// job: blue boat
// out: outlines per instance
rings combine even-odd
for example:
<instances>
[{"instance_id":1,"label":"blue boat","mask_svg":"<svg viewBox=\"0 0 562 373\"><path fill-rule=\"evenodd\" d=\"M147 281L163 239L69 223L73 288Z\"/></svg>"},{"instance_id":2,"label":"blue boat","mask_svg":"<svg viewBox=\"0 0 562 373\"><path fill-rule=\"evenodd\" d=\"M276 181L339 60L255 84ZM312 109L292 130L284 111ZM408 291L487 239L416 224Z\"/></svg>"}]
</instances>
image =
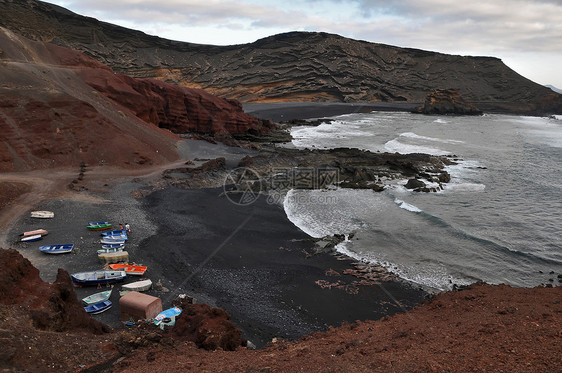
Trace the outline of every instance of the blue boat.
<instances>
[{"instance_id":1,"label":"blue boat","mask_svg":"<svg viewBox=\"0 0 562 373\"><path fill-rule=\"evenodd\" d=\"M154 325L158 325L168 318L175 320L175 317L180 314L181 314L182 310L178 307L174 307L163 311L157 315L154 319Z\"/></svg>"},{"instance_id":2,"label":"blue boat","mask_svg":"<svg viewBox=\"0 0 562 373\"><path fill-rule=\"evenodd\" d=\"M77 272L71 275L71 278L74 283L81 286L92 285L104 284L116 282L124 280L126 277L126 272L124 271L96 270L98 271Z\"/></svg>"},{"instance_id":3,"label":"blue boat","mask_svg":"<svg viewBox=\"0 0 562 373\"><path fill-rule=\"evenodd\" d=\"M40 240L44 237L40 234L36 234L36 235L25 236L21 238L21 242L31 242Z\"/></svg>"},{"instance_id":4,"label":"blue boat","mask_svg":"<svg viewBox=\"0 0 562 373\"><path fill-rule=\"evenodd\" d=\"M117 248L124 248L125 244L120 242L116 243L110 243L102 244L102 249Z\"/></svg>"},{"instance_id":5,"label":"blue boat","mask_svg":"<svg viewBox=\"0 0 562 373\"><path fill-rule=\"evenodd\" d=\"M112 307L112 302L108 300L106 300L99 303L94 304L84 307L85 311L88 313L93 314L97 314L103 312L107 310Z\"/></svg>"},{"instance_id":6,"label":"blue boat","mask_svg":"<svg viewBox=\"0 0 562 373\"><path fill-rule=\"evenodd\" d=\"M44 253L51 254L61 254L73 252L72 251L74 247L74 244L60 244L58 245L51 245L43 246L39 247L39 250Z\"/></svg>"},{"instance_id":7,"label":"blue boat","mask_svg":"<svg viewBox=\"0 0 562 373\"><path fill-rule=\"evenodd\" d=\"M103 236L108 236L123 235L127 236L127 232L124 230L113 230L111 231L102 232L101 235Z\"/></svg>"},{"instance_id":8,"label":"blue boat","mask_svg":"<svg viewBox=\"0 0 562 373\"><path fill-rule=\"evenodd\" d=\"M109 224L109 222L107 221L101 221L99 222L89 222L86 224L90 226L97 225L102 225Z\"/></svg>"},{"instance_id":9,"label":"blue boat","mask_svg":"<svg viewBox=\"0 0 562 373\"><path fill-rule=\"evenodd\" d=\"M115 233L113 234L103 235L101 239L102 240L119 240L123 241L128 240L128 238L127 234L121 233Z\"/></svg>"}]
</instances>

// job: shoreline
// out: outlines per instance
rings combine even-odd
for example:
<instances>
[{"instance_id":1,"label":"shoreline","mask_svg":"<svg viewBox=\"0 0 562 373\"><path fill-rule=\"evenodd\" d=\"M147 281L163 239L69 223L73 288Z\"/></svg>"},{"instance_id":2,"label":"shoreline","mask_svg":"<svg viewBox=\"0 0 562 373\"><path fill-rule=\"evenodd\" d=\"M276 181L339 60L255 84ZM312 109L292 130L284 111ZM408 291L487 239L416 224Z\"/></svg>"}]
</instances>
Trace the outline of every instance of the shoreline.
<instances>
[{"instance_id":1,"label":"shoreline","mask_svg":"<svg viewBox=\"0 0 562 373\"><path fill-rule=\"evenodd\" d=\"M243 104L243 110L247 113L262 119L268 119L277 122L283 121L325 118L346 114L357 113L366 113L374 111L387 111L394 112L399 111L408 112L424 103L421 102L417 103L403 102L405 103L393 102L386 103L382 102L370 103L342 103L285 102L281 103L247 103Z\"/></svg>"},{"instance_id":2,"label":"shoreline","mask_svg":"<svg viewBox=\"0 0 562 373\"><path fill-rule=\"evenodd\" d=\"M136 199L132 196L144 189L150 180L158 177L159 171L173 166L168 165L143 175L138 174L112 179L110 171L107 178L94 177L86 172L84 182L91 187L87 191L56 193L50 198L28 208L55 211L55 219L31 219L25 212L13 221L7 233L7 241L28 259L39 269L43 280L53 283L58 267L71 272L103 268L96 254L101 233L86 231L85 226L88 221L110 220L114 225L131 223L132 232L127 248L130 261L150 267L144 277L160 283L171 292L151 290L147 294L161 297L165 309L177 293L186 293L195 297L196 301L225 309L232 317L233 323L243 331L243 336L261 348L274 338L297 339L310 333L357 320L373 320L412 308L427 298L428 294L420 288L401 280L376 283L365 281L352 273L354 260L333 254L314 254L315 241L289 221L282 207L268 204L263 196L249 207L239 206L220 196L222 189L177 189L173 187L153 192L143 199ZM191 157L196 154L207 156L226 155L233 164L247 152L201 142L187 143L180 150ZM54 256L40 253L36 247L64 242L77 245L76 253ZM39 227L49 230L49 234L43 240L25 244L16 242L18 233ZM114 307L94 318L113 327L120 327L119 307ZM79 299L98 291L93 287L75 288ZM110 300L118 303L119 291L114 291ZM124 283L132 282L139 279L130 277ZM119 282L114 288L121 289Z\"/></svg>"}]
</instances>

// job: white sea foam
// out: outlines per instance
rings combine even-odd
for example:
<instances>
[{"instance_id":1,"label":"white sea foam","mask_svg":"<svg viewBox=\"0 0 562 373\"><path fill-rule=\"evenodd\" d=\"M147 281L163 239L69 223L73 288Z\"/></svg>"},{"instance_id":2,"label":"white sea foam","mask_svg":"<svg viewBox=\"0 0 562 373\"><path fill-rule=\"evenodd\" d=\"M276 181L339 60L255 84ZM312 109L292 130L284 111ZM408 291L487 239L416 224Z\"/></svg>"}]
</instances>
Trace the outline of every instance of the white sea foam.
<instances>
[{"instance_id":1,"label":"white sea foam","mask_svg":"<svg viewBox=\"0 0 562 373\"><path fill-rule=\"evenodd\" d=\"M406 144L401 142L397 139L388 141L384 145L385 149L389 152L397 152L402 154L417 153L425 153L435 155L445 155L449 153L440 149L436 148L429 147L417 145Z\"/></svg>"},{"instance_id":2,"label":"white sea foam","mask_svg":"<svg viewBox=\"0 0 562 373\"><path fill-rule=\"evenodd\" d=\"M433 121L435 123L439 123L444 124L449 123L445 120L440 118Z\"/></svg>"},{"instance_id":3,"label":"white sea foam","mask_svg":"<svg viewBox=\"0 0 562 373\"><path fill-rule=\"evenodd\" d=\"M405 202L404 201L399 199L395 199L394 201L399 207L408 211L414 212L418 213L423 211L422 210L413 205L410 204Z\"/></svg>"},{"instance_id":4,"label":"white sea foam","mask_svg":"<svg viewBox=\"0 0 562 373\"><path fill-rule=\"evenodd\" d=\"M404 137L408 137L409 138L425 140L437 142L452 143L464 143L464 141L449 139L443 139L437 138L418 135L412 132L404 132L406 133L402 133L398 136Z\"/></svg>"},{"instance_id":5,"label":"white sea foam","mask_svg":"<svg viewBox=\"0 0 562 373\"><path fill-rule=\"evenodd\" d=\"M364 195L373 194L373 191L351 191L340 189L326 191L324 190L290 190L285 197L283 204L284 209L289 220L304 232L313 237L320 238L328 235L339 234L345 234L357 231L365 225L361 219L357 216L357 212L361 212L364 208ZM376 206L372 206L373 210L376 211Z\"/></svg>"},{"instance_id":6,"label":"white sea foam","mask_svg":"<svg viewBox=\"0 0 562 373\"><path fill-rule=\"evenodd\" d=\"M480 192L484 191L486 187L484 184L474 183L449 183L447 184L443 184L444 191L447 192Z\"/></svg>"},{"instance_id":7,"label":"white sea foam","mask_svg":"<svg viewBox=\"0 0 562 373\"><path fill-rule=\"evenodd\" d=\"M463 279L449 274L443 265L435 262L427 262L422 265L410 266L392 263L385 260L379 260L374 252L368 253L357 253L352 248L352 242L341 242L335 246L335 250L339 253L345 255L358 261L382 266L392 273L403 279L422 286L439 291L451 290L453 284L461 285L468 285L473 282L467 279Z\"/></svg>"}]
</instances>

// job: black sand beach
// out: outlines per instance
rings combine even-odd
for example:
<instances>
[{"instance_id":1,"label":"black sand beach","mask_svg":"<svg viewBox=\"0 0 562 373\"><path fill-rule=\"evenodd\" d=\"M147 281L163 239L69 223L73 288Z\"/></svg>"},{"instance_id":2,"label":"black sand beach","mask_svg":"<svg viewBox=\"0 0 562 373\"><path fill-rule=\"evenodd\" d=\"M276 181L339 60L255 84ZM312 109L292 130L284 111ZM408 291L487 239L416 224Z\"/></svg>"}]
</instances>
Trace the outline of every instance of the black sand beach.
<instances>
[{"instance_id":1,"label":"black sand beach","mask_svg":"<svg viewBox=\"0 0 562 373\"><path fill-rule=\"evenodd\" d=\"M221 195L222 189L183 190L174 188L157 191L141 202L125 197L135 184L123 184L105 197L121 198L117 201L101 200L97 201L53 200L45 202L40 208L55 211L55 218L38 221L27 216L19 220L11 234L15 241L18 232L41 226L49 231L49 235L39 242L13 245L40 269L42 279L53 282L58 268L63 268L70 273L103 268L95 253L99 246L100 233L87 231L85 227L87 221L108 219L115 222L130 223L133 231L127 247L131 262L150 266L144 278L149 278L155 283L159 280L170 292L152 290L147 293L160 297L166 309L177 294L186 293L205 303L222 308L232 315L234 323L244 331L244 336L260 347L275 337L295 339L309 333L356 320L375 319L408 309L422 301L427 294L404 282L385 282L380 285L358 286L352 284L359 279L350 275L344 275L343 271L352 267L351 262L330 254L312 254L314 243L287 219L281 207L269 204L261 197L249 206L236 205ZM118 300L121 284L117 284L111 298L115 305L111 310L93 317L114 327L120 327ZM76 253L56 256L43 254L36 249L42 245L58 243L75 243L78 248ZM339 282L359 291L356 295L341 289L324 289L317 284L318 279L332 283ZM80 299L99 290L95 287L75 288ZM340 276L326 274L329 269L337 271ZM139 280L130 276L126 282Z\"/></svg>"},{"instance_id":2,"label":"black sand beach","mask_svg":"<svg viewBox=\"0 0 562 373\"><path fill-rule=\"evenodd\" d=\"M381 102L360 104L361 103L340 103L288 102L286 103L247 103L243 105L243 109L247 113L262 119L269 119L275 122L303 119L325 118L345 114L378 111L410 111L423 103L402 103L398 102L386 103Z\"/></svg>"},{"instance_id":3,"label":"black sand beach","mask_svg":"<svg viewBox=\"0 0 562 373\"><path fill-rule=\"evenodd\" d=\"M40 269L42 279L53 282L59 267L70 273L103 268L96 254L101 233L86 231L86 222L108 220L115 224L131 223L132 232L127 247L131 262L148 266L148 270L144 277L163 284L165 291L151 290L147 293L160 297L166 309L177 294L186 293L194 297L196 301L225 309L232 317L234 323L243 330L243 336L261 348L274 337L296 339L311 332L357 320L376 319L412 308L428 296L416 286L402 281L393 281L367 285L358 278L343 271L353 269L353 261L329 253L313 254L315 242L288 220L281 206L268 204L263 196L248 206L236 205L223 195L223 188L187 190L172 188L159 190L142 199L132 198L132 192L146 188L146 178L131 178L98 185L88 191L74 193L72 198L48 200L32 209L55 211L55 219L33 219L26 215L19 218L8 234L10 243ZM179 150L186 159L226 156L227 167L233 167L249 151L189 140L180 144ZM114 304L113 309L93 317L114 327L121 327L118 303L121 284L117 284L111 298ZM75 253L55 256L39 253L38 246L58 243L74 243L78 248ZM19 232L45 227L50 233L41 241L25 244L17 242ZM101 290L87 287L76 289L79 299ZM125 282L140 280L131 276Z\"/></svg>"}]
</instances>

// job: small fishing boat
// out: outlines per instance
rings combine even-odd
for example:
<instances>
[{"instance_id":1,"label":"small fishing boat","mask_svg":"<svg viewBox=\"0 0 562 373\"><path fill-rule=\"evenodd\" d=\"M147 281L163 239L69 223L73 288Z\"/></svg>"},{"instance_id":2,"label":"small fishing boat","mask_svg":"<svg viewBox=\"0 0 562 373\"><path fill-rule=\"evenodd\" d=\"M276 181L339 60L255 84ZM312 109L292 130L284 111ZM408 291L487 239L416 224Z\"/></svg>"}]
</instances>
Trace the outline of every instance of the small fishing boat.
<instances>
[{"instance_id":1,"label":"small fishing boat","mask_svg":"<svg viewBox=\"0 0 562 373\"><path fill-rule=\"evenodd\" d=\"M181 314L182 310L178 307L174 307L163 311L154 318L154 321L155 325L159 325L164 319L171 318L175 318L177 315Z\"/></svg>"},{"instance_id":2,"label":"small fishing boat","mask_svg":"<svg viewBox=\"0 0 562 373\"><path fill-rule=\"evenodd\" d=\"M89 222L87 223L88 227L90 225L96 225L109 224L109 222L107 221L99 221L97 222Z\"/></svg>"},{"instance_id":3,"label":"small fishing boat","mask_svg":"<svg viewBox=\"0 0 562 373\"><path fill-rule=\"evenodd\" d=\"M96 293L82 299L83 304L86 306L96 304L105 301L109 299L112 293L112 290L106 290L108 291L104 291Z\"/></svg>"},{"instance_id":4,"label":"small fishing boat","mask_svg":"<svg viewBox=\"0 0 562 373\"><path fill-rule=\"evenodd\" d=\"M112 307L112 302L108 300L106 300L99 303L94 304L84 307L84 308L87 313L94 314L98 314L103 312L107 310Z\"/></svg>"},{"instance_id":5,"label":"small fishing boat","mask_svg":"<svg viewBox=\"0 0 562 373\"><path fill-rule=\"evenodd\" d=\"M147 266L132 265L126 264L111 264L108 266L112 269L119 270L124 270L127 274L128 275L136 275L143 276L147 269Z\"/></svg>"},{"instance_id":6,"label":"small fishing boat","mask_svg":"<svg viewBox=\"0 0 562 373\"><path fill-rule=\"evenodd\" d=\"M58 245L53 245L43 246L39 247L39 250L44 253L51 254L61 254L73 252L72 251L74 247L74 244L60 244Z\"/></svg>"},{"instance_id":7,"label":"small fishing boat","mask_svg":"<svg viewBox=\"0 0 562 373\"><path fill-rule=\"evenodd\" d=\"M54 218L54 212L50 211L32 211L31 213L31 217L34 218Z\"/></svg>"},{"instance_id":8,"label":"small fishing boat","mask_svg":"<svg viewBox=\"0 0 562 373\"><path fill-rule=\"evenodd\" d=\"M123 243L113 243L109 244L102 244L102 249L115 248L124 248L125 246L125 244Z\"/></svg>"},{"instance_id":9,"label":"small fishing boat","mask_svg":"<svg viewBox=\"0 0 562 373\"><path fill-rule=\"evenodd\" d=\"M48 233L48 231L44 229L38 229L30 231L24 232L19 236L27 237L28 236L37 235L46 236Z\"/></svg>"},{"instance_id":10,"label":"small fishing boat","mask_svg":"<svg viewBox=\"0 0 562 373\"><path fill-rule=\"evenodd\" d=\"M135 291L140 292L148 290L152 287L152 281L149 279L145 280L143 280L130 283L122 286L122 289L128 291Z\"/></svg>"},{"instance_id":11,"label":"small fishing boat","mask_svg":"<svg viewBox=\"0 0 562 373\"><path fill-rule=\"evenodd\" d=\"M112 247L104 248L97 250L97 253L99 257L99 254L113 253L117 252L124 251L124 245L117 247Z\"/></svg>"},{"instance_id":12,"label":"small fishing boat","mask_svg":"<svg viewBox=\"0 0 562 373\"><path fill-rule=\"evenodd\" d=\"M44 237L40 234L36 234L36 235L25 236L21 238L20 242L31 242L40 240Z\"/></svg>"},{"instance_id":13,"label":"small fishing boat","mask_svg":"<svg viewBox=\"0 0 562 373\"><path fill-rule=\"evenodd\" d=\"M113 231L101 232L102 236L108 236L123 235L127 236L127 232L124 230L111 230Z\"/></svg>"},{"instance_id":14,"label":"small fishing boat","mask_svg":"<svg viewBox=\"0 0 562 373\"><path fill-rule=\"evenodd\" d=\"M92 271L80 272L72 274L71 278L74 283L81 286L90 285L104 284L121 281L125 279L126 275L125 271L118 271L100 270Z\"/></svg>"},{"instance_id":15,"label":"small fishing boat","mask_svg":"<svg viewBox=\"0 0 562 373\"><path fill-rule=\"evenodd\" d=\"M90 223L85 227L89 230L93 231L97 231L104 230L112 228L112 224L107 222L101 222L103 223L90 224Z\"/></svg>"},{"instance_id":16,"label":"small fishing boat","mask_svg":"<svg viewBox=\"0 0 562 373\"><path fill-rule=\"evenodd\" d=\"M108 237L104 237L100 240L101 244L125 244L125 240L116 238Z\"/></svg>"}]
</instances>

